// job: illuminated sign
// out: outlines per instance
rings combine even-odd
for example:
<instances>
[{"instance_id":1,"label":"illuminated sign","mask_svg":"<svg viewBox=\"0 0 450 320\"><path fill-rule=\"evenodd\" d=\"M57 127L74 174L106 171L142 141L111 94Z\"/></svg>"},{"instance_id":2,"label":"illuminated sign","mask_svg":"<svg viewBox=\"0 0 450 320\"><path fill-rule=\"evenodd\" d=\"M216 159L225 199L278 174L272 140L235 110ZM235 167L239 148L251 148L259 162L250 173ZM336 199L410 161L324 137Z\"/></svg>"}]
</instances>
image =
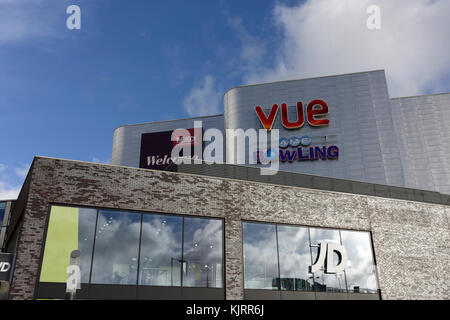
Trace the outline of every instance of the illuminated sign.
<instances>
[{"instance_id":1,"label":"illuminated sign","mask_svg":"<svg viewBox=\"0 0 450 320\"><path fill-rule=\"evenodd\" d=\"M281 163L287 161L291 162L295 160L301 161L308 160L316 160L320 159L325 160L327 159L334 160L338 159L339 155L339 148L333 145L329 146L310 146L312 141L309 136L305 136L299 137L294 136L289 138L281 137L279 143L280 150L279 154ZM289 147L296 148L293 150L281 150Z\"/></svg>"},{"instance_id":2,"label":"illuminated sign","mask_svg":"<svg viewBox=\"0 0 450 320\"><path fill-rule=\"evenodd\" d=\"M15 254L7 253L0 253L0 281L8 281L11 283L14 266L15 256Z\"/></svg>"},{"instance_id":3,"label":"illuminated sign","mask_svg":"<svg viewBox=\"0 0 450 320\"><path fill-rule=\"evenodd\" d=\"M281 162L292 162L295 160L299 161L312 160L320 160L318 159L326 160L328 159L333 160L337 160L339 157L339 148L334 145L329 146L314 146L307 148L300 147L294 150L279 150L279 158Z\"/></svg>"},{"instance_id":4,"label":"illuminated sign","mask_svg":"<svg viewBox=\"0 0 450 320\"><path fill-rule=\"evenodd\" d=\"M282 162L287 162L311 160L337 160L339 157L339 148L334 145L315 145L311 146L312 141L309 136L303 136L301 137L293 136L291 137L282 137L279 141L279 160ZM306 110L306 120L310 126L316 127L329 126L330 120L325 118L328 114L328 106L326 102L319 99L315 99L308 103ZM290 130L303 128L305 121L305 115L302 101L298 101L296 105L296 110L297 116L295 121L291 121L288 117L288 107L286 103L281 103L281 122L283 127ZM279 104L274 104L267 116L260 105L255 106L255 110L259 120L264 128L268 131L273 129L279 108ZM258 163L263 163L268 160L273 160L273 155L267 155L257 150L254 155L254 160Z\"/></svg>"},{"instance_id":5,"label":"illuminated sign","mask_svg":"<svg viewBox=\"0 0 450 320\"><path fill-rule=\"evenodd\" d=\"M194 147L197 143L202 143L201 136L197 137L194 133L194 129L187 129L191 135L189 136L181 137L176 141L172 141L171 138L173 131L169 131L149 133L142 134L141 141L140 168L160 170L165 170L169 165L173 163L173 159L171 157L172 148L177 145L186 145Z\"/></svg>"},{"instance_id":6,"label":"illuminated sign","mask_svg":"<svg viewBox=\"0 0 450 320\"><path fill-rule=\"evenodd\" d=\"M307 136L298 137L294 136L289 138L283 137L279 139L279 150L278 155L281 162L305 161L324 160L338 160L339 156L339 147L334 145L325 146L321 145L310 146L312 142L311 138ZM254 159L258 164L266 162L268 160L274 160L273 150L269 150L272 154L265 154L259 151L255 152ZM294 148L292 149L286 149L288 148Z\"/></svg>"},{"instance_id":7,"label":"illuminated sign","mask_svg":"<svg viewBox=\"0 0 450 320\"><path fill-rule=\"evenodd\" d=\"M314 127L327 126L330 121L325 118L328 114L328 106L326 102L319 99L315 99L308 103L306 110L307 117L306 117L308 124ZM303 105L301 101L298 101L296 105L297 113L297 120L292 122L288 120L288 107L286 103L281 103L281 117L283 127L287 129L298 129L303 127L305 121ZM272 130L279 107L279 104L274 104L270 110L269 114L267 117L261 106L258 105L254 108L263 127L268 131Z\"/></svg>"}]
</instances>

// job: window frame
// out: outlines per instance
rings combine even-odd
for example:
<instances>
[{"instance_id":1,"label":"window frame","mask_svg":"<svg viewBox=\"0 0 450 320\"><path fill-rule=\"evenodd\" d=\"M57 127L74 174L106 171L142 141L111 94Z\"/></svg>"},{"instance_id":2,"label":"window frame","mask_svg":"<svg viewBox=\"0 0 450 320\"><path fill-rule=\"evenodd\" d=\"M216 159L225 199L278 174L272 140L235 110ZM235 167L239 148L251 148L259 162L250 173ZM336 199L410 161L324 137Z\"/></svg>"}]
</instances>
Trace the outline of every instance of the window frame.
<instances>
[{"instance_id":1,"label":"window frame","mask_svg":"<svg viewBox=\"0 0 450 320\"><path fill-rule=\"evenodd\" d=\"M225 263L226 259L225 232L225 218L223 217L207 216L191 214L170 213L156 210L142 210L104 207L62 203L52 202L48 204L47 210L39 257L38 271L35 282L34 297L38 298L41 273L43 264L43 260L47 237L51 211L52 207L66 207L88 209L92 209L96 210L96 214L94 230L94 238L91 257L91 264L89 272L89 283L82 283L88 287L98 285L91 283L93 264L93 259L95 251L95 240L98 224L98 218L100 210L107 210L111 211L135 213L140 214L140 231L139 236L138 259L136 284L128 285L100 284L103 286L120 287L118 286L128 287L133 286L137 288L141 287L144 288L175 288L195 290L203 289L208 290L222 290L225 296L226 286L226 270ZM182 218L182 255L184 255L184 218L197 218L211 220L219 220L221 223L221 229L222 235L221 239L222 243L221 247L222 251L222 255L221 259L222 265L221 275L222 279L222 288L216 288L198 287L192 286L183 288L181 280L180 286L157 286L139 285L139 275L141 248L142 236L142 223L144 215L153 215L163 215Z\"/></svg>"},{"instance_id":2,"label":"window frame","mask_svg":"<svg viewBox=\"0 0 450 320\"><path fill-rule=\"evenodd\" d=\"M340 243L342 244L342 240L341 231L363 232L368 233L368 237L374 265L377 268L376 256L373 241L372 231L366 230L342 228L338 228L297 224L293 224L281 222L262 221L246 219L241 219L241 225L242 235L241 239L242 253L242 259L243 271L245 267L244 262L244 223L253 223L274 225L276 232L276 241L278 260L279 277L281 276L279 248L278 235L278 226L304 227L308 230L309 243L311 243L311 236L310 229L321 229L334 231L338 231ZM334 292L322 291L318 291L315 280L313 277L314 290L308 291L301 291L281 290L281 278L277 290L265 289L255 289L245 288L245 270L242 275L243 290L252 290L264 292L302 292L331 294ZM344 269L345 285L345 292L341 292L341 294L350 294L347 284L347 277L346 272ZM376 274L376 282L378 287L377 292L378 296L381 298L380 284L378 274ZM311 266L313 263L313 256L312 247L310 247ZM374 293L360 293L366 295L376 294Z\"/></svg>"}]
</instances>

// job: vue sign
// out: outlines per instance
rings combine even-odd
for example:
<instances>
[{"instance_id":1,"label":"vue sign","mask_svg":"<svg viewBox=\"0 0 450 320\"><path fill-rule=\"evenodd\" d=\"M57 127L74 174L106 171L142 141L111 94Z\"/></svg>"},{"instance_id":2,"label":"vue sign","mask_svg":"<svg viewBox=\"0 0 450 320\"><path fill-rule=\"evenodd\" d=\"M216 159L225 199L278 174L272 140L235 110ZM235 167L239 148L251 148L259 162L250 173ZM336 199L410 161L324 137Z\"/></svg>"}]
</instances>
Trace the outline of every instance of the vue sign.
<instances>
[{"instance_id":1,"label":"vue sign","mask_svg":"<svg viewBox=\"0 0 450 320\"><path fill-rule=\"evenodd\" d=\"M306 110L307 120L310 125L316 127L329 125L329 119L324 118L328 113L328 106L326 102L317 98L308 103ZM286 129L296 129L300 128L304 125L305 121L303 106L302 102L298 101L296 106L297 112L297 121L289 121L288 116L288 110L286 102L281 104L282 124ZM269 132L272 128L279 109L278 104L274 104L271 109L268 116L267 116L259 105L254 108L260 121L264 128Z\"/></svg>"}]
</instances>

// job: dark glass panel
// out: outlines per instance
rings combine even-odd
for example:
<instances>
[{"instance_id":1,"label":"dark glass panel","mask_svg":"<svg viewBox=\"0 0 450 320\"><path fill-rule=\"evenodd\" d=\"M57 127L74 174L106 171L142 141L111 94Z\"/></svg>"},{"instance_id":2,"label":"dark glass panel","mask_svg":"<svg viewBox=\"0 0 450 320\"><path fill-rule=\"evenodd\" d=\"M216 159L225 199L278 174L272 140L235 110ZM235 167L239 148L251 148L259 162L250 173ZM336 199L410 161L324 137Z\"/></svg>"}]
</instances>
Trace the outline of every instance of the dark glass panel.
<instances>
[{"instance_id":1,"label":"dark glass panel","mask_svg":"<svg viewBox=\"0 0 450 320\"><path fill-rule=\"evenodd\" d=\"M80 260L81 282L84 283L88 283L91 267L93 245L94 237L95 225L97 213L97 209L91 209L79 208L79 213L78 246L78 250L80 250Z\"/></svg>"},{"instance_id":2,"label":"dark glass panel","mask_svg":"<svg viewBox=\"0 0 450 320\"><path fill-rule=\"evenodd\" d=\"M137 265L139 246L141 214L137 213L118 211L100 210L98 218L91 283L100 284L136 284L137 280Z\"/></svg>"},{"instance_id":3,"label":"dark glass panel","mask_svg":"<svg viewBox=\"0 0 450 320\"><path fill-rule=\"evenodd\" d=\"M222 228L222 220L216 219L194 218L184 218L184 225L183 284L184 287L199 287L222 288L223 284L222 276L223 272L223 246L222 241L223 237Z\"/></svg>"},{"instance_id":4,"label":"dark glass panel","mask_svg":"<svg viewBox=\"0 0 450 320\"><path fill-rule=\"evenodd\" d=\"M0 227L3 226L3 221L6 208L6 204L8 203L4 202L0 202Z\"/></svg>"},{"instance_id":5,"label":"dark glass panel","mask_svg":"<svg viewBox=\"0 0 450 320\"><path fill-rule=\"evenodd\" d=\"M182 217L177 217L164 215L148 214L144 214L143 217L141 245L139 283L140 285L157 286L180 286L181 268L182 234Z\"/></svg>"}]
</instances>

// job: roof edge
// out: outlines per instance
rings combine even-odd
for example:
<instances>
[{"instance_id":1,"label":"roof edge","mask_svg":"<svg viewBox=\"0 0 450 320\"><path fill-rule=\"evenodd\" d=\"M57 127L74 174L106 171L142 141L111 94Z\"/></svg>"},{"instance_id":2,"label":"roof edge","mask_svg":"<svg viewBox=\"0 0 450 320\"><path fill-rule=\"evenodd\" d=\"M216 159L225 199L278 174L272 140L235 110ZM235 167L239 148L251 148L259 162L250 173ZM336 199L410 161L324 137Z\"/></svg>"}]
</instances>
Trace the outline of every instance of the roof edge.
<instances>
[{"instance_id":1,"label":"roof edge","mask_svg":"<svg viewBox=\"0 0 450 320\"><path fill-rule=\"evenodd\" d=\"M225 96L229 91L240 88L255 86L271 84L275 83L292 82L290 81L308 80L324 78L335 77L354 74L359 74L373 72L381 72L379 71L385 72L385 70L383 69L376 69L374 70L363 71L357 72L352 72L340 74L329 75L313 77L299 78L295 79L285 80L266 82L263 82L255 84L242 85L233 87L229 89L225 92L223 96Z\"/></svg>"},{"instance_id":2,"label":"roof edge","mask_svg":"<svg viewBox=\"0 0 450 320\"><path fill-rule=\"evenodd\" d=\"M148 122L133 124L129 124L121 125L115 128L114 131L118 129L123 127L136 126L144 125L149 124L163 123L168 122L179 121L188 120L192 120L206 118L210 118L224 116L224 114L215 114L217 115L212 115L200 116L189 118L174 119L168 120L162 120L158 121Z\"/></svg>"},{"instance_id":3,"label":"roof edge","mask_svg":"<svg viewBox=\"0 0 450 320\"><path fill-rule=\"evenodd\" d=\"M430 96L443 95L450 94L450 92L443 92L439 93L425 94L420 95L416 95L400 97L390 98L390 100L403 99L410 98L421 97Z\"/></svg>"}]
</instances>

